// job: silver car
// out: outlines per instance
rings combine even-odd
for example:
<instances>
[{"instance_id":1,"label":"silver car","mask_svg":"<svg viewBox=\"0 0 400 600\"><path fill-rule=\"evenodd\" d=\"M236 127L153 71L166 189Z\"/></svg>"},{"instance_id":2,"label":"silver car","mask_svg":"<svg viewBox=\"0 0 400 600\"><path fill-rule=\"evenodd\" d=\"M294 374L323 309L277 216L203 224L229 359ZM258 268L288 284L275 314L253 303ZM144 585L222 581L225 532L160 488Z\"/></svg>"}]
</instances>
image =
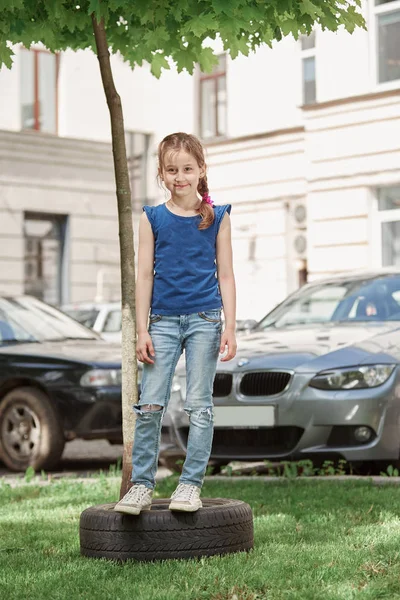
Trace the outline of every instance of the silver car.
<instances>
[{"instance_id":1,"label":"silver car","mask_svg":"<svg viewBox=\"0 0 400 600\"><path fill-rule=\"evenodd\" d=\"M234 460L278 460L338 457L350 462L367 461L398 461L400 445L400 271L380 271L334 277L303 286L263 318L249 335L240 338L237 356L228 363L219 362L214 384L215 430L211 460L222 465ZM182 362L177 369L169 406L162 432L161 458L169 466L186 452L189 422L183 408L185 397L185 370Z\"/></svg>"}]
</instances>

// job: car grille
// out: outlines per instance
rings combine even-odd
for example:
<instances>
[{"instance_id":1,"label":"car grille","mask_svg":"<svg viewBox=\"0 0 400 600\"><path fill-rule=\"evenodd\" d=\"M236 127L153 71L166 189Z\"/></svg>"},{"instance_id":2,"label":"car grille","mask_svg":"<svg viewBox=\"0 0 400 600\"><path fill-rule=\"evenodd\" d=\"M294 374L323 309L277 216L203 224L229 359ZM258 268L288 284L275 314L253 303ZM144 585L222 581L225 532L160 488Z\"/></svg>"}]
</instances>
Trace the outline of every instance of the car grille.
<instances>
[{"instance_id":1,"label":"car grille","mask_svg":"<svg viewBox=\"0 0 400 600\"><path fill-rule=\"evenodd\" d=\"M267 371L263 372L258 372L246 373L242 378L240 384L240 393L245 396L268 396L278 394L282 392L286 388L289 383L291 378L291 374L287 372L275 371Z\"/></svg>"},{"instance_id":2,"label":"car grille","mask_svg":"<svg viewBox=\"0 0 400 600\"><path fill-rule=\"evenodd\" d=\"M293 450L299 441L303 433L304 429L293 426L282 426L270 428L263 427L257 428L242 428L238 429L230 428L215 428L214 433L212 449L212 455L221 455L226 457L239 458L253 457L262 458L288 454ZM186 448L189 429L186 427L179 429L180 436Z\"/></svg>"},{"instance_id":3,"label":"car grille","mask_svg":"<svg viewBox=\"0 0 400 600\"><path fill-rule=\"evenodd\" d=\"M214 380L213 395L215 397L224 397L229 395L231 391L232 387L232 375L225 373L217 373Z\"/></svg>"}]
</instances>

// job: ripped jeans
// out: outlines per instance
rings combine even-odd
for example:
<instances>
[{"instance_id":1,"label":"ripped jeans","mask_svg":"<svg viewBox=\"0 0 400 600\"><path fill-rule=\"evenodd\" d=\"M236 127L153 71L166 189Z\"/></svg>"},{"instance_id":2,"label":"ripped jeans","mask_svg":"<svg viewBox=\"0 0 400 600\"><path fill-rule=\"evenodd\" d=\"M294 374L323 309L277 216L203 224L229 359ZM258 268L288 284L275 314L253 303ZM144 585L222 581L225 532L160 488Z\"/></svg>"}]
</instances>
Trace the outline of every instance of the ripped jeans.
<instances>
[{"instance_id":1,"label":"ripped jeans","mask_svg":"<svg viewBox=\"0 0 400 600\"><path fill-rule=\"evenodd\" d=\"M132 482L154 489L155 483L155 475L157 470L162 418L170 397L172 380L179 357L185 350L187 387L184 409L188 415L190 423L186 457L179 482L201 487L211 451L213 435L213 406L212 399L213 385L219 352L221 335L221 309L197 313L168 316L151 314L149 328L155 352L154 365L144 363L139 404L133 407L137 415L132 458Z\"/></svg>"}]
</instances>

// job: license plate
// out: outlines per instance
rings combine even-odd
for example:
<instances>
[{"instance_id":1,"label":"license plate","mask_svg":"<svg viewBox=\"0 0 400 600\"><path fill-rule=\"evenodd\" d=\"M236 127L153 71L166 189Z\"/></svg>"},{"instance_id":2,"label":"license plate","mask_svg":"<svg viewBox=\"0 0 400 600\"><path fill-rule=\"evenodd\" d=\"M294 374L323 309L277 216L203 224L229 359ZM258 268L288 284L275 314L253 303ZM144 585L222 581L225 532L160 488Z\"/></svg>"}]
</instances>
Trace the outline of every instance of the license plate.
<instances>
[{"instance_id":1,"label":"license plate","mask_svg":"<svg viewBox=\"0 0 400 600\"><path fill-rule=\"evenodd\" d=\"M275 425L275 406L229 406L225 407L217 406L214 409L214 423L216 427L263 427L267 426L271 427Z\"/></svg>"}]
</instances>

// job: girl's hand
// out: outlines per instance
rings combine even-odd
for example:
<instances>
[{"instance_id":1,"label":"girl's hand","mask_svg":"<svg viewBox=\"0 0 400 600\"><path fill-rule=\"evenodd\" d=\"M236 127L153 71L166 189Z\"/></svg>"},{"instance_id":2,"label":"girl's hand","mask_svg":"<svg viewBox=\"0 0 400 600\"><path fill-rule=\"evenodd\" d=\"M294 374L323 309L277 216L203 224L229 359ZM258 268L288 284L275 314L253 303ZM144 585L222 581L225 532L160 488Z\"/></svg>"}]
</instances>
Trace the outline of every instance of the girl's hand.
<instances>
[{"instance_id":1,"label":"girl's hand","mask_svg":"<svg viewBox=\"0 0 400 600\"><path fill-rule=\"evenodd\" d=\"M235 357L237 348L236 337L235 332L230 330L226 330L222 333L221 337L220 350L220 354L224 353L227 346L228 347L228 351L225 357L219 359L223 362L228 361Z\"/></svg>"},{"instance_id":2,"label":"girl's hand","mask_svg":"<svg viewBox=\"0 0 400 600\"><path fill-rule=\"evenodd\" d=\"M155 353L151 338L149 332L145 332L138 335L136 350L136 355L138 360L142 362L150 364L154 364L154 360L150 356L155 357Z\"/></svg>"}]
</instances>

